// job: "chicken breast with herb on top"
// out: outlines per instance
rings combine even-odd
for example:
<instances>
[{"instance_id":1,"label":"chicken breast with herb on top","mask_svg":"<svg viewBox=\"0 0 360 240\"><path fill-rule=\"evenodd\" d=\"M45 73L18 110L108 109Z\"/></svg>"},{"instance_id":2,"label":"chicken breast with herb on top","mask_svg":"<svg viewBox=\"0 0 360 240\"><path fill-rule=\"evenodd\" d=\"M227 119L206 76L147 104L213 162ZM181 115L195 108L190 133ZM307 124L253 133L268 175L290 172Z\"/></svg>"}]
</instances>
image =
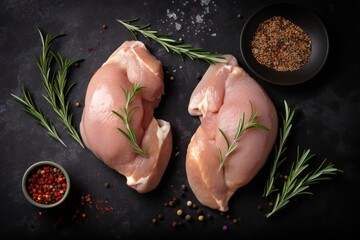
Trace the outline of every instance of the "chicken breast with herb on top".
<instances>
[{"instance_id":1,"label":"chicken breast with herb on top","mask_svg":"<svg viewBox=\"0 0 360 240\"><path fill-rule=\"evenodd\" d=\"M278 125L277 112L270 98L261 86L242 69L238 65L237 61L232 55L225 55L227 63L218 63L210 66L197 86L192 93L188 107L189 113L193 116L199 116L201 123L191 140L188 146L186 158L186 173L190 187L201 204L208 207L222 211L228 211L228 201L238 189L248 183L264 165L275 143Z\"/></svg>"},{"instance_id":2,"label":"chicken breast with herb on top","mask_svg":"<svg viewBox=\"0 0 360 240\"><path fill-rule=\"evenodd\" d=\"M162 64L146 48L142 42L136 41L125 41L95 73L89 83L86 94L84 108L80 128L80 132L86 146L101 160L109 167L116 170L127 178L127 184L140 193L148 192L157 187L164 173L170 159L172 150L172 138L171 127L168 122L154 118L154 110L160 102L164 89ZM131 92L136 88L137 92Z\"/></svg>"}]
</instances>

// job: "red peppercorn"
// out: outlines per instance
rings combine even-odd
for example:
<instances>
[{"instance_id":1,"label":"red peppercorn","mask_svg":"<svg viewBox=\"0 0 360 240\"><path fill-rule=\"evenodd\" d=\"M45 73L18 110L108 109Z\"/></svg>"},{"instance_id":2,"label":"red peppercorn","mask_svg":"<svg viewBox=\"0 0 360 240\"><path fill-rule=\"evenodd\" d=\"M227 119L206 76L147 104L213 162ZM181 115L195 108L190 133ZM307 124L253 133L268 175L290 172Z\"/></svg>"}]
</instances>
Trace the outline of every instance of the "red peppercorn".
<instances>
[{"instance_id":1,"label":"red peppercorn","mask_svg":"<svg viewBox=\"0 0 360 240\"><path fill-rule=\"evenodd\" d=\"M60 171L60 169L45 165L36 170L32 173L31 173L29 178L27 182L28 182L27 188L30 195L36 202L43 204L51 204L56 202L60 200L64 195L67 187L65 175Z\"/></svg>"}]
</instances>

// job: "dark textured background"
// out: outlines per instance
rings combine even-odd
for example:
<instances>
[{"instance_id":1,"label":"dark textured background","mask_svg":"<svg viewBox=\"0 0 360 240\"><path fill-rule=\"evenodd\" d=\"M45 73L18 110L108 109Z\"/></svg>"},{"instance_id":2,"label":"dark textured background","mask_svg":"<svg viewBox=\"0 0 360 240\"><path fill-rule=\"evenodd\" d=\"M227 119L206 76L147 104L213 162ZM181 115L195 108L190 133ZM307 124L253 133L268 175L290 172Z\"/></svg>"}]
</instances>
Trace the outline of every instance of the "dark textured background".
<instances>
[{"instance_id":1,"label":"dark textured background","mask_svg":"<svg viewBox=\"0 0 360 240\"><path fill-rule=\"evenodd\" d=\"M180 219L175 213L177 207L195 215L184 203L189 199L197 203L190 189L174 208L167 208L162 205L174 196L180 196L180 184L187 183L184 165L187 145L199 122L187 113L187 106L191 92L198 82L198 77L204 74L209 65L200 61L182 60L176 55L167 53L157 45L142 38L152 53L163 62L165 74L165 94L155 116L171 122L174 139L174 154L158 188L150 193L141 195L127 187L124 177L107 167L88 150L83 149L69 137L41 96L43 90L34 57L38 55L41 48L37 27L47 33L56 34L62 32L68 34L55 42L54 49L69 58L84 58L80 66L72 70L69 81L77 83L69 95L71 109L74 114L74 123L78 126L83 108L74 108L75 101L84 102L86 87L92 75L119 45L133 37L115 20L141 17L141 23L152 23L151 27L162 33L172 34L175 38L181 37L187 42L214 52L234 54L241 64L239 45L240 32L247 18L258 8L277 1L212 1L206 6L199 0L177 1L65 1L3 0L0 4L0 92L0 157L0 238L5 239L30 239L75 238L128 239L148 236L154 239L179 239L192 237L242 239L262 239L272 237L294 239L311 239L317 237L344 236L360 236L358 193L360 188L359 153L360 70L359 61L360 23L358 16L360 9L358 1L346 1L342 0L298 2L318 14L327 28L330 40L330 49L328 61L320 73L310 81L300 85L287 87L272 85L257 79L269 94L281 114L284 100L300 109L295 118L293 131L289 141L287 155L293 161L298 144L303 149L311 148L312 153L316 153L313 164L317 164L325 158L344 171L329 181L325 181L311 187L314 196L301 196L269 219L263 217L268 208L261 195L269 169L271 159L249 184L236 192L230 201L230 215L240 220L236 226L216 211L201 207L207 213L211 213L215 219L202 222L194 221L179 229L172 229L169 222ZM21 190L21 179L25 169L33 163L42 160L51 160L62 164L68 171L71 177L72 188L69 198L63 206L51 210L37 209L27 202ZM22 106L11 98L10 93L21 94L21 83L30 88L39 106L56 124L61 135L67 144L67 149L46 135L46 131L22 110ZM80 206L80 196L90 193L95 204L91 206ZM153 225L151 219L161 212L166 218L158 225ZM85 219L73 218L77 211L88 214ZM202 15L203 23L196 22L196 15ZM169 18L167 12L177 14L177 19ZM223 225L229 225L229 231L225 232L221 229ZM175 23L181 23L181 30L175 29ZM258 204L264 206L263 212L257 209ZM105 182L111 183L109 188L104 187ZM239 12L242 16L241 20L236 17ZM174 75L174 82L168 79ZM101 29L105 23L107 30Z\"/></svg>"}]
</instances>

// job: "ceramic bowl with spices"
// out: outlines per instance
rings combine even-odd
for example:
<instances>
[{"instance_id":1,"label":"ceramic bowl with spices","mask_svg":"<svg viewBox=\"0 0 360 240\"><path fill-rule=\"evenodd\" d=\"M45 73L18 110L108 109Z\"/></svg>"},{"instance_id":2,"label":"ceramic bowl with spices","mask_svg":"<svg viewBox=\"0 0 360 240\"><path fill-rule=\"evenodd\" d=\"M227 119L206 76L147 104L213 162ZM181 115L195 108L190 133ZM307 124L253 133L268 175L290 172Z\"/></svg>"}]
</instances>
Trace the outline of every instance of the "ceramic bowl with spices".
<instances>
[{"instance_id":1,"label":"ceramic bowl with spices","mask_svg":"<svg viewBox=\"0 0 360 240\"><path fill-rule=\"evenodd\" d=\"M37 207L42 208L52 208L57 206L64 202L69 194L70 190L70 179L68 174L64 168L60 165L52 161L41 161L33 164L26 170L23 176L22 181L22 190L27 200L32 204Z\"/></svg>"},{"instance_id":2,"label":"ceramic bowl with spices","mask_svg":"<svg viewBox=\"0 0 360 240\"><path fill-rule=\"evenodd\" d=\"M242 57L246 66L254 76L271 83L279 85L293 85L302 83L311 79L321 70L327 60L329 48L329 42L327 32L321 19L310 10L294 4L286 3L278 3L263 8L257 11L247 19L242 30L240 40L240 48Z\"/></svg>"}]
</instances>

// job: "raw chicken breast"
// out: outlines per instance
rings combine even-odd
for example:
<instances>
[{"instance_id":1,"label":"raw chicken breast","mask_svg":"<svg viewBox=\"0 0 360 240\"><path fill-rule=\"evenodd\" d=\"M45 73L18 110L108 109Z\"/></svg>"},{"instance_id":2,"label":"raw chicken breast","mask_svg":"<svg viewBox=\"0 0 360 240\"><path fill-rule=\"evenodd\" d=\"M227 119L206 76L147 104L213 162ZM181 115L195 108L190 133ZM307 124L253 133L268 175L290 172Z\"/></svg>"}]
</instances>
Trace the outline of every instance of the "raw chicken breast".
<instances>
[{"instance_id":1,"label":"raw chicken breast","mask_svg":"<svg viewBox=\"0 0 360 240\"><path fill-rule=\"evenodd\" d=\"M264 165L272 149L276 139L278 123L276 110L271 100L261 86L242 69L238 65L237 61L232 55L224 55L228 62L227 64L220 63L210 66L193 92L187 109L191 115L200 117L201 123L191 140L188 146L186 160L186 172L189 184L199 202L205 206L222 211L228 211L228 202L235 191L249 182ZM246 131L238 139L238 146L235 151L231 153L220 170L218 158L220 149L223 155L227 152L226 142L219 129L223 131L230 143L235 137L239 121L245 112L245 125L249 120L251 113L251 103L254 111L260 117L256 122L268 127L268 131L260 128L254 128Z\"/></svg>"},{"instance_id":2,"label":"raw chicken breast","mask_svg":"<svg viewBox=\"0 0 360 240\"><path fill-rule=\"evenodd\" d=\"M172 136L170 124L163 120L158 120L153 117L154 110L158 105L164 90L162 65L146 48L143 43L136 41L125 41L96 72L89 83L85 99L85 105L80 125L80 132L86 146L101 160L107 165L127 178L127 184L140 193L148 192L154 189L159 183L168 164L172 150ZM144 91L135 96L128 108L137 107L131 118L130 127L134 129L138 146L146 151L147 156L143 157L133 151L129 141L117 128L125 130L125 126L121 119L112 112L112 109L120 113L126 102L123 90L130 91L130 83L140 83Z\"/></svg>"}]
</instances>

